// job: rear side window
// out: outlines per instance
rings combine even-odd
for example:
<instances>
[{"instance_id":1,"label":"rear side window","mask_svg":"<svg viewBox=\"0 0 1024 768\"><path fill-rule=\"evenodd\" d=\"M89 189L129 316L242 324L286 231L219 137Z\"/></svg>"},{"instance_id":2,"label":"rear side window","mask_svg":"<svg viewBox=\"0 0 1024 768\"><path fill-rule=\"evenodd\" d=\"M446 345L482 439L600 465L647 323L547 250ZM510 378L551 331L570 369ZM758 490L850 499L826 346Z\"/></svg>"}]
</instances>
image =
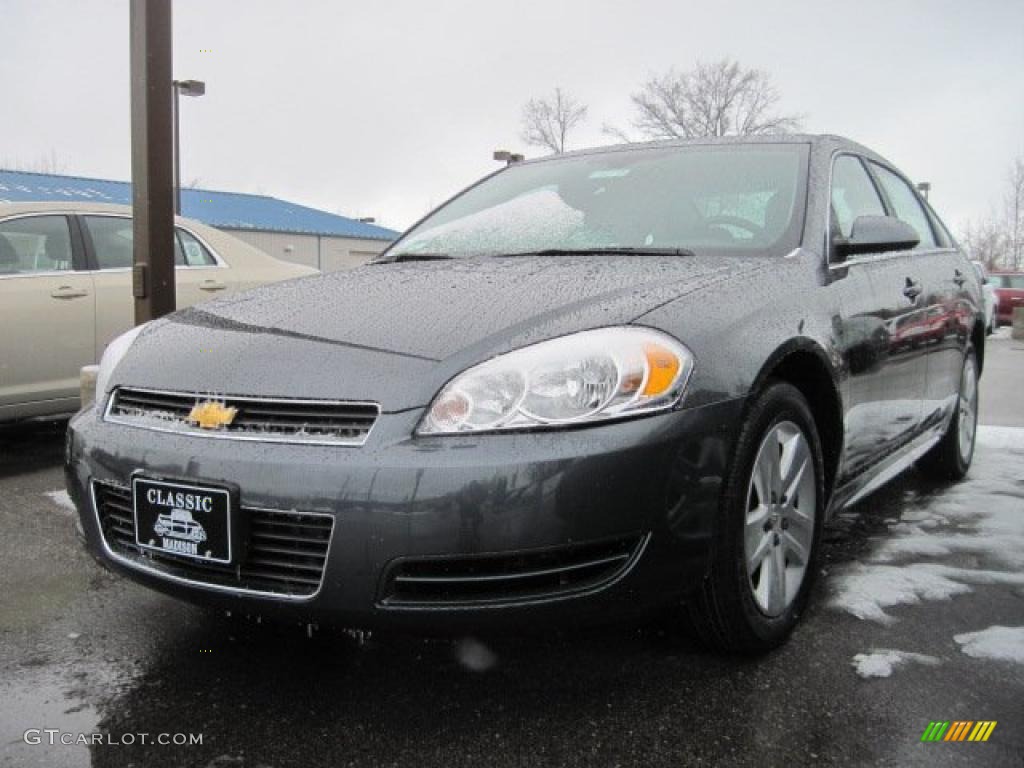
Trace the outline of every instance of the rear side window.
<instances>
[{"instance_id":1,"label":"rear side window","mask_svg":"<svg viewBox=\"0 0 1024 768\"><path fill-rule=\"evenodd\" d=\"M111 216L85 216L83 219L90 235L99 269L119 269L131 267L133 262L133 223L130 218ZM216 263L209 251L193 236L180 228L176 228L174 247L175 264L179 266L203 266L212 265Z\"/></svg>"},{"instance_id":2,"label":"rear side window","mask_svg":"<svg viewBox=\"0 0 1024 768\"><path fill-rule=\"evenodd\" d=\"M859 159L850 155L841 155L834 161L832 175L831 204L841 235L848 238L851 234L853 222L857 217L867 215L880 216L885 215L884 207L875 187Z\"/></svg>"},{"instance_id":3,"label":"rear side window","mask_svg":"<svg viewBox=\"0 0 1024 768\"><path fill-rule=\"evenodd\" d=\"M0 274L25 274L72 270L72 252L68 222L64 215L22 217L0 223Z\"/></svg>"},{"instance_id":4,"label":"rear side window","mask_svg":"<svg viewBox=\"0 0 1024 768\"><path fill-rule=\"evenodd\" d=\"M872 163L873 168L885 193L893 207L895 215L901 220L910 225L919 235L920 241L917 248L935 248L936 242L928 218L916 195L907 182L893 172L882 166Z\"/></svg>"},{"instance_id":5,"label":"rear side window","mask_svg":"<svg viewBox=\"0 0 1024 768\"><path fill-rule=\"evenodd\" d=\"M132 267L133 224L131 219L122 217L100 216L84 216L83 220L90 236L99 269L113 269Z\"/></svg>"},{"instance_id":6,"label":"rear side window","mask_svg":"<svg viewBox=\"0 0 1024 768\"><path fill-rule=\"evenodd\" d=\"M192 266L213 266L217 264L211 253L205 248L201 242L190 233L178 227L177 232L177 238L180 244L180 260L175 260L179 265ZM176 258L179 252L176 248Z\"/></svg>"},{"instance_id":7,"label":"rear side window","mask_svg":"<svg viewBox=\"0 0 1024 768\"><path fill-rule=\"evenodd\" d=\"M1024 289L1024 275L994 275L992 280L995 287L1010 289Z\"/></svg>"}]
</instances>

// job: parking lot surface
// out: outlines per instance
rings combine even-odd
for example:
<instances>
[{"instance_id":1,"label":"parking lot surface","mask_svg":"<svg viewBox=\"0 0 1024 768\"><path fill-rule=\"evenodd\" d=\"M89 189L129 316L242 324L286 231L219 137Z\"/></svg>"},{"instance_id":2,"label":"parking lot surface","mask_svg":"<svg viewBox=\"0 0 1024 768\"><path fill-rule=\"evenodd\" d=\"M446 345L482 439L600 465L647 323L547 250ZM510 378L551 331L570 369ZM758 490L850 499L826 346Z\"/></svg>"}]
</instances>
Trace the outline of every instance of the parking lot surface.
<instances>
[{"instance_id":1,"label":"parking lot surface","mask_svg":"<svg viewBox=\"0 0 1024 768\"><path fill-rule=\"evenodd\" d=\"M823 572L812 609L787 646L755 660L712 656L687 641L670 618L640 626L613 626L569 633L446 639L377 635L368 638L299 626L269 626L221 616L160 596L105 572L79 547L61 473L63 424L37 425L0 432L0 763L13 766L360 766L943 765L1021 766L1024 762L1024 421L1024 342L1011 341L1005 331L989 343L977 454L968 480L953 487L934 486L912 471L835 520L827 533ZM934 721L997 721L987 743L923 743L920 735ZM143 744L143 735L201 734L201 745ZM28 729L58 729L57 743L25 743ZM101 743L60 745L59 734L102 734Z\"/></svg>"}]
</instances>

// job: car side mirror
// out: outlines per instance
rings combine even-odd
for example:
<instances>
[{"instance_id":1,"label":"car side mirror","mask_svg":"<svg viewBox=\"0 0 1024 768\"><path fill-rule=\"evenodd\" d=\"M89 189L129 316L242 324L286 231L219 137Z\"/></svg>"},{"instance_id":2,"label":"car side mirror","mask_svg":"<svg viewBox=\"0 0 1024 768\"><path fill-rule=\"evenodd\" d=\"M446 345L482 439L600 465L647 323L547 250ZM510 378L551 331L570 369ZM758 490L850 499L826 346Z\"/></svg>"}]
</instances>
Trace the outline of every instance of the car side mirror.
<instances>
[{"instance_id":1,"label":"car side mirror","mask_svg":"<svg viewBox=\"0 0 1024 768\"><path fill-rule=\"evenodd\" d=\"M894 217L886 216L865 215L855 219L852 226L851 235L847 238L835 238L834 247L836 256L841 261L851 256L913 249L921 241L916 231L908 224Z\"/></svg>"}]
</instances>

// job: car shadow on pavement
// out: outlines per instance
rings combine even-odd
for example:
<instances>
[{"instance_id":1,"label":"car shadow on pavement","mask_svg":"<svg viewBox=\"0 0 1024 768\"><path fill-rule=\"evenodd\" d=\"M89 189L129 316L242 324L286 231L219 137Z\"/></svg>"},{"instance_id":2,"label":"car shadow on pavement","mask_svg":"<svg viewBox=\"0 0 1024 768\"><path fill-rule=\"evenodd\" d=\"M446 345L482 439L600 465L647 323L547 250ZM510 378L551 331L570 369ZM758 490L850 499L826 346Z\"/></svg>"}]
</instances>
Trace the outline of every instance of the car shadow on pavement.
<instances>
[{"instance_id":1,"label":"car shadow on pavement","mask_svg":"<svg viewBox=\"0 0 1024 768\"><path fill-rule=\"evenodd\" d=\"M200 614L206 620L172 636L162 649L159 661L128 690L100 706L99 730L109 733L178 731L204 733L203 747L157 750L93 746L93 765L176 765L185 753L189 764L204 765L219 758L249 765L245 755L259 755L253 765L329 764L521 765L523 749L542 749L552 763L565 763L598 748L610 718L635 720L638 712L678 706L697 691L725 687L735 696L744 684L736 660L717 659L674 637L669 629L657 626L619 627L529 637L443 640L394 635L375 636L362 643L340 632L321 630L308 639L304 628L233 623ZM567 719L574 724L571 733L550 730Z\"/></svg>"},{"instance_id":2,"label":"car shadow on pavement","mask_svg":"<svg viewBox=\"0 0 1024 768\"><path fill-rule=\"evenodd\" d=\"M67 428L67 419L23 422L9 425L0 425L0 478L56 467L63 462L64 440Z\"/></svg>"}]
</instances>

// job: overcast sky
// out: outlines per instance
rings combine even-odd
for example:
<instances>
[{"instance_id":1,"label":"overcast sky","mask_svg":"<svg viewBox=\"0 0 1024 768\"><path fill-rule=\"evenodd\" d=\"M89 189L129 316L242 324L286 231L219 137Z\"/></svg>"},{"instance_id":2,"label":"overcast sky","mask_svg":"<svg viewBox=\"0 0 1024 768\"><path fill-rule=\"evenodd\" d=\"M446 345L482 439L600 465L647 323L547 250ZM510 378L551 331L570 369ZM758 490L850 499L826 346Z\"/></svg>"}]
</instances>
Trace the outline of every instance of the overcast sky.
<instances>
[{"instance_id":1,"label":"overcast sky","mask_svg":"<svg viewBox=\"0 0 1024 768\"><path fill-rule=\"evenodd\" d=\"M650 75L728 56L771 73L782 95L782 109L805 114L805 130L844 134L879 151L916 180L932 181L932 201L953 228L989 212L1000 196L1010 161L1024 152L1024 3L1019 0L911 0L707 2L627 0L556 0L492 3L485 0L352 2L220 0L174 1L174 76L206 80L207 96L182 103L183 179L214 189L263 193L353 216L376 216L381 223L400 229L494 166L490 153L498 147L537 153L519 140L521 105L559 85L590 106L589 124L570 140L573 148L610 142L600 131L602 122L630 125L629 95ZM68 174L129 179L128 0L0 0L0 167L34 162L55 154Z\"/></svg>"}]
</instances>

